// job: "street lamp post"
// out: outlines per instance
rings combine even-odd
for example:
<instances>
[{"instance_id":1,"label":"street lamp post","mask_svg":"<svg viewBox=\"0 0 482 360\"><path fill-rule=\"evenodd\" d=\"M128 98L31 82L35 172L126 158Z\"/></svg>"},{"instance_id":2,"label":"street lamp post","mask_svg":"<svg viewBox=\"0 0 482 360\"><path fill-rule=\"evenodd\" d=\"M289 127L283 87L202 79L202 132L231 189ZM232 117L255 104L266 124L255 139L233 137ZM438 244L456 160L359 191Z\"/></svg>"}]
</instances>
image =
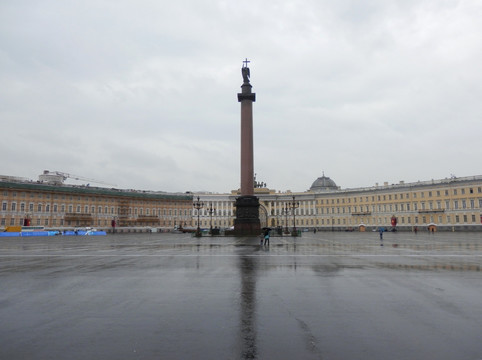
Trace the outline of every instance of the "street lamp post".
<instances>
[{"instance_id":1,"label":"street lamp post","mask_svg":"<svg viewBox=\"0 0 482 360\"><path fill-rule=\"evenodd\" d=\"M212 236L212 229L213 231L212 224L212 220L213 212L214 214L216 210L215 206L214 208L212 203L211 201L209 208L208 206L207 210L210 216L210 233Z\"/></svg>"},{"instance_id":2,"label":"street lamp post","mask_svg":"<svg viewBox=\"0 0 482 360\"><path fill-rule=\"evenodd\" d=\"M285 204L285 206L282 210L285 216L285 234L287 234L289 233L288 224L288 217L289 209L287 204Z\"/></svg>"},{"instance_id":3,"label":"street lamp post","mask_svg":"<svg viewBox=\"0 0 482 360\"><path fill-rule=\"evenodd\" d=\"M194 207L197 211L198 218L197 221L197 229L195 235L197 237L201 237L202 235L200 227L200 209L203 208L204 204L204 203L200 201L200 197L198 196L196 201L193 204Z\"/></svg>"},{"instance_id":4,"label":"street lamp post","mask_svg":"<svg viewBox=\"0 0 482 360\"><path fill-rule=\"evenodd\" d=\"M295 217L296 209L299 207L300 203L295 201L295 196L293 196L292 199L293 199L292 202L289 202L288 205L291 210L293 210L293 229L292 236L297 236L296 227L296 222Z\"/></svg>"}]
</instances>

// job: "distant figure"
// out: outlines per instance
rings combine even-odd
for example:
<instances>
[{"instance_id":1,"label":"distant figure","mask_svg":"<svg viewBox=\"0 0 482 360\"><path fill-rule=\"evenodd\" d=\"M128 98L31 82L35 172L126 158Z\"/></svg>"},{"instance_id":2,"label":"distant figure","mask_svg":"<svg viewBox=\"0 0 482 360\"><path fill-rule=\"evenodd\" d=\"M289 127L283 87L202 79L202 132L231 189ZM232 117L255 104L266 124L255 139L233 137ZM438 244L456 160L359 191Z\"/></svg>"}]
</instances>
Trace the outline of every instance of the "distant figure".
<instances>
[{"instance_id":1,"label":"distant figure","mask_svg":"<svg viewBox=\"0 0 482 360\"><path fill-rule=\"evenodd\" d=\"M418 229L416 225L414 228L414 233L417 234Z\"/></svg>"},{"instance_id":2,"label":"distant figure","mask_svg":"<svg viewBox=\"0 0 482 360\"><path fill-rule=\"evenodd\" d=\"M264 233L264 245L269 245L269 241L270 237L269 232L270 234L270 229L266 229Z\"/></svg>"},{"instance_id":3,"label":"distant figure","mask_svg":"<svg viewBox=\"0 0 482 360\"><path fill-rule=\"evenodd\" d=\"M380 240L383 240L383 228L379 228L379 232Z\"/></svg>"},{"instance_id":4,"label":"distant figure","mask_svg":"<svg viewBox=\"0 0 482 360\"><path fill-rule=\"evenodd\" d=\"M315 227L314 229L314 233L318 232L317 231Z\"/></svg>"}]
</instances>

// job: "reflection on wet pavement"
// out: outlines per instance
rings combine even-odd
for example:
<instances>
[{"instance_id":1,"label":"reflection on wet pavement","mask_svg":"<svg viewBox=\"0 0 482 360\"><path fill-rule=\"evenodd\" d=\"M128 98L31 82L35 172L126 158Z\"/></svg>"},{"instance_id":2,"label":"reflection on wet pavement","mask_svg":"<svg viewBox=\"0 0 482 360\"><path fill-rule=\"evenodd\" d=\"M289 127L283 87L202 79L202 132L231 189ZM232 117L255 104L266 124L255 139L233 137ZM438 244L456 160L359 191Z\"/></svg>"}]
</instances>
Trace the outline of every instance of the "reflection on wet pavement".
<instances>
[{"instance_id":1,"label":"reflection on wet pavement","mask_svg":"<svg viewBox=\"0 0 482 360\"><path fill-rule=\"evenodd\" d=\"M477 316L482 310L482 282L480 274L482 263L482 235L477 233L386 234L382 243L375 233L304 233L301 238L272 237L270 246L260 246L258 238L195 238L181 234L129 234L77 239L59 237L4 239L0 242L0 359L92 358L113 359L184 359L188 358L255 359L328 359L337 358L378 359L397 358L482 359L482 345L478 339L482 326Z\"/></svg>"}]
</instances>

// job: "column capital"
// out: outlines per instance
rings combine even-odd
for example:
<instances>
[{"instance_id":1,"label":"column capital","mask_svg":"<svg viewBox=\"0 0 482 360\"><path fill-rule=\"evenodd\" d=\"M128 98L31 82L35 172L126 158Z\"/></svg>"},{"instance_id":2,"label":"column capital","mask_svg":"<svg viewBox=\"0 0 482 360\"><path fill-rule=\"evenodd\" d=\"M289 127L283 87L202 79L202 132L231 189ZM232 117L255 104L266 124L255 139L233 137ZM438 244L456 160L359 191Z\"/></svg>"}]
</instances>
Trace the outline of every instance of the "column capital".
<instances>
[{"instance_id":1,"label":"column capital","mask_svg":"<svg viewBox=\"0 0 482 360\"><path fill-rule=\"evenodd\" d=\"M238 102L242 102L244 100L249 100L255 102L256 100L256 94L254 93L239 93L237 94L238 98Z\"/></svg>"}]
</instances>

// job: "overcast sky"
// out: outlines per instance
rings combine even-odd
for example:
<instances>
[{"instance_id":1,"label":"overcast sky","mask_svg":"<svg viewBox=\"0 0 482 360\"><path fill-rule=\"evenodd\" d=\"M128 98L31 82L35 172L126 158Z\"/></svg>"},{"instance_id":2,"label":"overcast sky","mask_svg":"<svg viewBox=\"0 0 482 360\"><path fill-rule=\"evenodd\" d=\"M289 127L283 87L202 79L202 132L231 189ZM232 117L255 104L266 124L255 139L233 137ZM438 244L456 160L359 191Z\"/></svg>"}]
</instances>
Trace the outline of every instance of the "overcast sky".
<instances>
[{"instance_id":1,"label":"overcast sky","mask_svg":"<svg viewBox=\"0 0 482 360\"><path fill-rule=\"evenodd\" d=\"M0 174L36 179L44 169L79 175L127 188L174 192L197 191L227 192L240 186L240 105L236 99L242 83L241 62L248 57L256 100L253 107L255 172L258 180L277 190L306 191L323 172L343 188L365 187L385 182L393 183L482 174L482 2L478 0L302 0L294 1L272 0L227 0L125 1L1 0L0 5Z\"/></svg>"}]
</instances>

